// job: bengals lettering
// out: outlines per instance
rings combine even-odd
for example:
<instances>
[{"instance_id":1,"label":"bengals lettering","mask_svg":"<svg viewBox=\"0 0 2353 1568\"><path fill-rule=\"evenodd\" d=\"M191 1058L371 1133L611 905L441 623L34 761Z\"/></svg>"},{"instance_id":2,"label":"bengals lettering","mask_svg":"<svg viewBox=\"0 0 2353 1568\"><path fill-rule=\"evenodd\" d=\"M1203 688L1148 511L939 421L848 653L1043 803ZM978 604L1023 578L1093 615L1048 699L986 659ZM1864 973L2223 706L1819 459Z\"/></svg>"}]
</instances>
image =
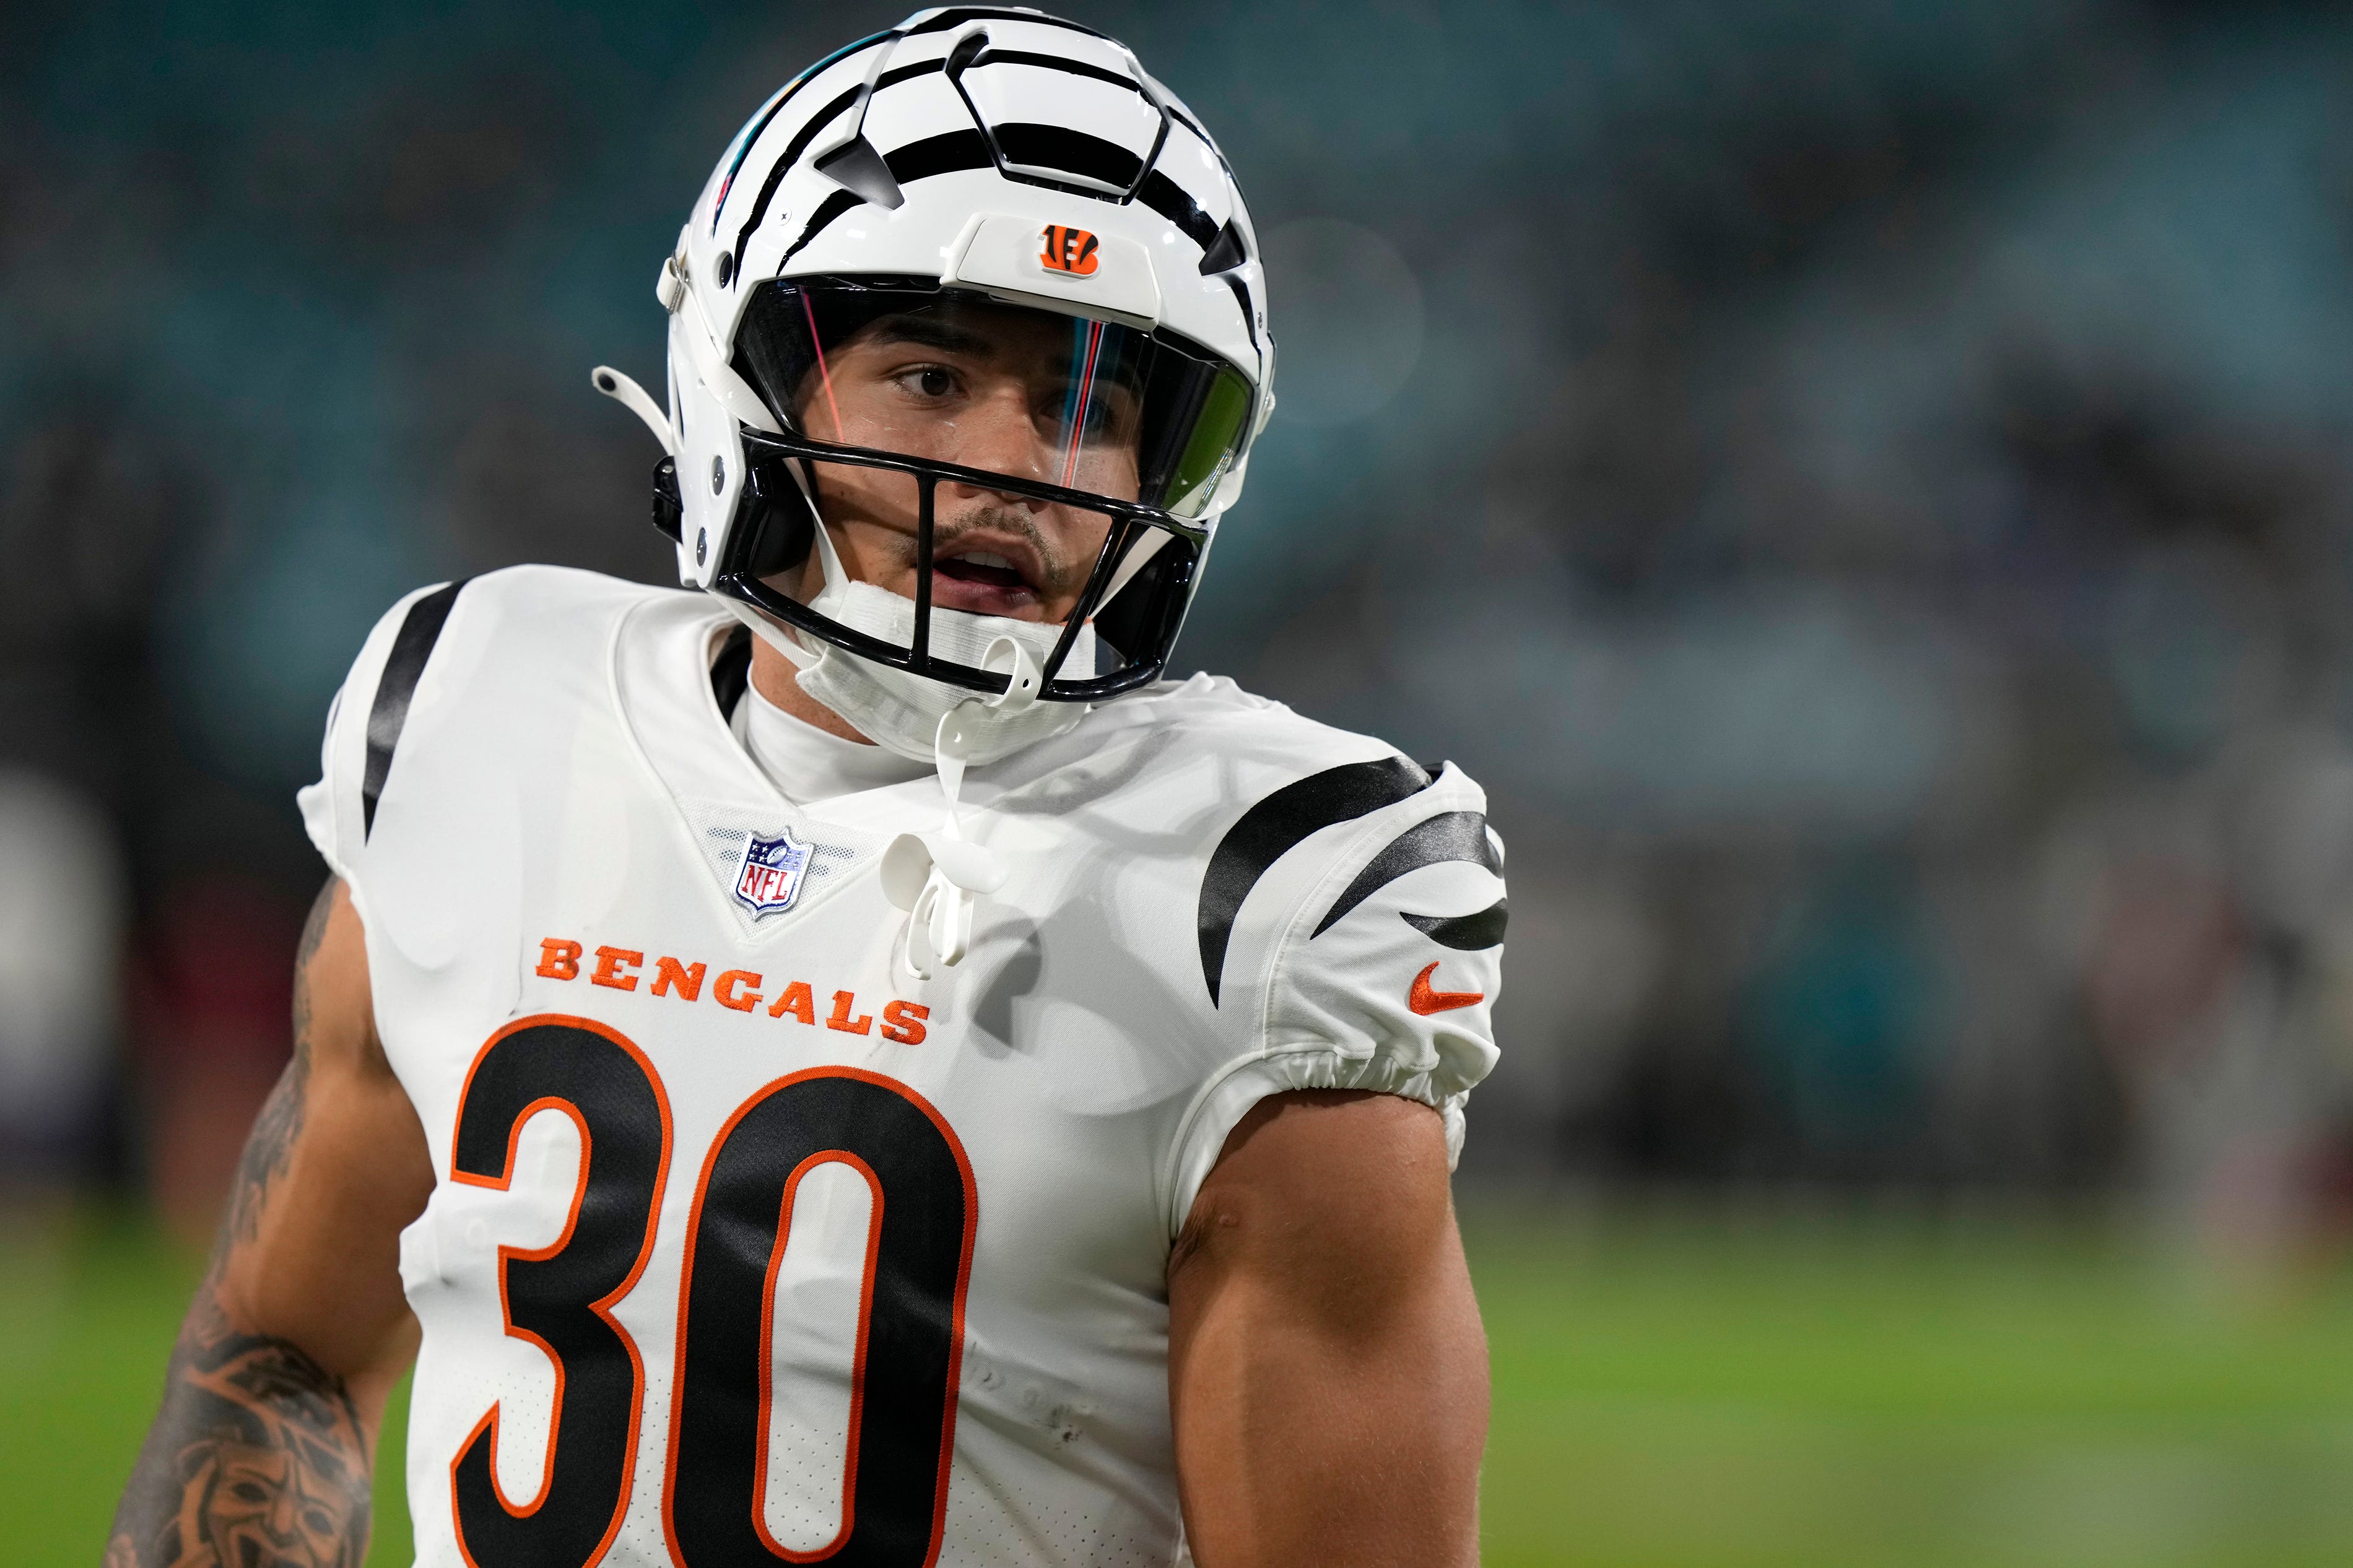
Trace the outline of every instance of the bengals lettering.
<instances>
[{"instance_id":1,"label":"bengals lettering","mask_svg":"<svg viewBox=\"0 0 2353 1568\"><path fill-rule=\"evenodd\" d=\"M757 972L727 969L709 981L710 997L720 1006L747 1014L760 1009L772 1018L790 1017L809 1027L818 1025L816 994L808 981L795 980L784 984L770 999L763 994L764 975ZM649 994L694 1003L704 994L708 965L659 954L655 961ZM644 976L646 955L642 951L599 945L587 976L591 984L622 991L636 991ZM926 1037L927 1005L893 998L883 1005L879 1032L881 1038L902 1045L920 1045ZM550 937L540 942L540 961L533 972L539 977L568 982L580 978L586 949L579 942ZM855 993L839 989L832 993L824 1027L862 1037L876 1029L873 1015L858 1013Z\"/></svg>"}]
</instances>

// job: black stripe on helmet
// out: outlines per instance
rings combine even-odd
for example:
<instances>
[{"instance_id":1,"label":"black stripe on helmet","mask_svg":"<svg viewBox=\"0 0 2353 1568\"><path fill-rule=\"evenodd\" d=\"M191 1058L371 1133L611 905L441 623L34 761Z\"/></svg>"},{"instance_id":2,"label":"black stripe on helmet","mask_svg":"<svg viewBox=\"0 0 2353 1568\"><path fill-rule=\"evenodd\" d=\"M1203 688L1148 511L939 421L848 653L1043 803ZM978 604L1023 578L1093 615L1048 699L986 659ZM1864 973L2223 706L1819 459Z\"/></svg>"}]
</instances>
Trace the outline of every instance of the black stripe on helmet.
<instances>
[{"instance_id":1,"label":"black stripe on helmet","mask_svg":"<svg viewBox=\"0 0 2353 1568\"><path fill-rule=\"evenodd\" d=\"M1144 163L1133 151L1113 142L1060 126L1029 122L1013 122L992 128L996 142L1007 163L1032 169L1055 171L1100 182L1124 192L1134 190ZM1025 175L1008 168L1007 176L1021 180ZM1100 197L1101 192L1090 191L1083 193Z\"/></svg>"},{"instance_id":2,"label":"black stripe on helmet","mask_svg":"<svg viewBox=\"0 0 2353 1568\"><path fill-rule=\"evenodd\" d=\"M920 140L883 156L893 179L902 186L917 180L939 174L993 166L986 141L977 131L958 131ZM842 214L865 204L864 198L846 190L832 192L812 215L806 228L780 260L780 269Z\"/></svg>"},{"instance_id":3,"label":"black stripe on helmet","mask_svg":"<svg viewBox=\"0 0 2353 1568\"><path fill-rule=\"evenodd\" d=\"M976 7L955 7L944 11L907 31L907 36L916 36L949 30L973 20L1005 20L1057 27L1109 42L1115 42L1103 34L1076 23L1031 10Z\"/></svg>"},{"instance_id":4,"label":"black stripe on helmet","mask_svg":"<svg viewBox=\"0 0 2353 1568\"><path fill-rule=\"evenodd\" d=\"M1219 229L1185 188L1164 172L1155 169L1146 175L1137 191L1137 199L1175 225L1205 253L1215 244Z\"/></svg>"},{"instance_id":5,"label":"black stripe on helmet","mask_svg":"<svg viewBox=\"0 0 2353 1568\"><path fill-rule=\"evenodd\" d=\"M812 117L797 132L771 169L748 217L739 230L734 249L739 263L733 278L739 282L743 275L740 263L750 234L758 227L784 178L797 166L810 142L824 129L856 102L861 89L854 87L846 90ZM887 69L875 80L875 93L914 79L940 72L944 62L931 60Z\"/></svg>"},{"instance_id":6,"label":"black stripe on helmet","mask_svg":"<svg viewBox=\"0 0 2353 1568\"><path fill-rule=\"evenodd\" d=\"M987 48L974 56L964 68L977 69L997 64L1019 65L1083 77L1126 88L1141 96L1145 96L1143 87L1131 76L1089 63L1066 58L1024 51Z\"/></svg>"},{"instance_id":7,"label":"black stripe on helmet","mask_svg":"<svg viewBox=\"0 0 2353 1568\"><path fill-rule=\"evenodd\" d=\"M749 215L738 232L734 251L737 263L733 277L739 281L743 275L742 262L749 235L761 224L778 188L818 132L854 104L862 90L862 85L847 89L818 111L797 132L782 154L771 167Z\"/></svg>"},{"instance_id":8,"label":"black stripe on helmet","mask_svg":"<svg viewBox=\"0 0 2353 1568\"><path fill-rule=\"evenodd\" d=\"M759 117L756 124L744 135L733 163L723 183L722 196L714 205L711 229L715 235L727 195L732 192L733 182L767 127L803 88L831 66L871 46L896 40L901 35L892 30L864 37L832 53L800 74Z\"/></svg>"},{"instance_id":9,"label":"black stripe on helmet","mask_svg":"<svg viewBox=\"0 0 2353 1568\"><path fill-rule=\"evenodd\" d=\"M1223 964L1235 922L1250 891L1281 857L1314 833L1338 823L1357 818L1409 797L1430 785L1430 774L1404 757L1390 757L1326 769L1278 789L1251 807L1229 829L1211 856L1198 897L1197 926L1204 977L1213 1006L1219 1001Z\"/></svg>"}]
</instances>

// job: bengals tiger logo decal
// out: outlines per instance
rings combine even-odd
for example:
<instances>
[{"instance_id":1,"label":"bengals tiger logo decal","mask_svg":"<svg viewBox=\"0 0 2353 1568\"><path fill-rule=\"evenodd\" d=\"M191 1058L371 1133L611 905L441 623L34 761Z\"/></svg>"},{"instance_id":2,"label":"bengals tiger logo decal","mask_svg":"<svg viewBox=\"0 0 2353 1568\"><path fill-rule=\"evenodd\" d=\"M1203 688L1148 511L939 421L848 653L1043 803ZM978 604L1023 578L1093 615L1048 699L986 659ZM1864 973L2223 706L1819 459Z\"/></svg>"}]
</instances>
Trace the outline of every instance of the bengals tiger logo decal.
<instances>
[{"instance_id":1,"label":"bengals tiger logo decal","mask_svg":"<svg viewBox=\"0 0 2353 1568\"><path fill-rule=\"evenodd\" d=\"M1092 276L1097 270L1100 260L1098 237L1089 231L1060 225L1046 225L1042 232L1043 247L1039 259L1047 269L1080 277Z\"/></svg>"}]
</instances>

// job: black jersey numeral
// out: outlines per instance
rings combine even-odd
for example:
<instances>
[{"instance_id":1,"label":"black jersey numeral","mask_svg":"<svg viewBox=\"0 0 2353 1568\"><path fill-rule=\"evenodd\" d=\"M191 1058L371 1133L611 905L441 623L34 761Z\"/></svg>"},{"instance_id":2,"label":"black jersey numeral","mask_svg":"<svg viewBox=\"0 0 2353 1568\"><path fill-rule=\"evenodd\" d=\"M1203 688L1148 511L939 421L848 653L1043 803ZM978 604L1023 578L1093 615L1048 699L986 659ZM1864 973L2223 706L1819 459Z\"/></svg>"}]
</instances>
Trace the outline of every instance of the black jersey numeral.
<instances>
[{"instance_id":1,"label":"black jersey numeral","mask_svg":"<svg viewBox=\"0 0 2353 1568\"><path fill-rule=\"evenodd\" d=\"M822 1562L851 1568L920 1568L937 1557L951 1466L965 1308L979 1204L970 1163L951 1128L920 1095L878 1074L823 1068L776 1080L739 1108L712 1142L689 1216L662 1512L672 1556L686 1568ZM548 1016L517 1021L482 1047L463 1090L451 1156L454 1181L505 1190L523 1124L543 1110L564 1112L580 1129L581 1168L565 1231L545 1248L500 1248L499 1282L508 1334L537 1344L554 1364L555 1394L540 1488L528 1502L510 1502L496 1480L500 1407L494 1403L467 1437L450 1468L458 1544L473 1568L592 1568L612 1547L631 1498L645 1381L637 1344L609 1313L636 1284L650 1255L670 1145L670 1110L658 1075L640 1049L615 1031L585 1019ZM867 1268L855 1352L840 1528L832 1543L810 1552L778 1546L764 1522L776 1278L802 1177L828 1162L859 1171L873 1192Z\"/></svg>"},{"instance_id":2,"label":"black jersey numeral","mask_svg":"<svg viewBox=\"0 0 2353 1568\"><path fill-rule=\"evenodd\" d=\"M821 1068L776 1080L740 1109L714 1144L698 1189L687 1244L664 1517L675 1556L692 1568L823 1561L851 1568L918 1568L934 1556L944 1517L976 1202L970 1165L952 1132L931 1107L893 1081L852 1068ZM764 1521L775 1283L802 1176L828 1161L860 1171L872 1188L872 1218L852 1387L841 1528L829 1546L799 1553L776 1543Z\"/></svg>"},{"instance_id":3,"label":"black jersey numeral","mask_svg":"<svg viewBox=\"0 0 2353 1568\"><path fill-rule=\"evenodd\" d=\"M650 1252L652 1225L668 1162L670 1121L665 1095L650 1065L638 1047L615 1032L582 1018L528 1018L495 1036L479 1055L464 1089L453 1146L451 1176L458 1182L505 1190L512 1179L516 1144L524 1123L542 1110L560 1110L578 1127L582 1158L567 1225L554 1245L536 1249L500 1248L498 1272L507 1333L539 1345L554 1365L555 1387L545 1459L537 1494L521 1504L507 1500L495 1476L501 1406L494 1404L470 1434L450 1467L455 1520L461 1552L475 1568L529 1563L576 1568L600 1560L619 1528L628 1498L643 1394L643 1372L637 1347L609 1310L635 1285Z\"/></svg>"}]
</instances>

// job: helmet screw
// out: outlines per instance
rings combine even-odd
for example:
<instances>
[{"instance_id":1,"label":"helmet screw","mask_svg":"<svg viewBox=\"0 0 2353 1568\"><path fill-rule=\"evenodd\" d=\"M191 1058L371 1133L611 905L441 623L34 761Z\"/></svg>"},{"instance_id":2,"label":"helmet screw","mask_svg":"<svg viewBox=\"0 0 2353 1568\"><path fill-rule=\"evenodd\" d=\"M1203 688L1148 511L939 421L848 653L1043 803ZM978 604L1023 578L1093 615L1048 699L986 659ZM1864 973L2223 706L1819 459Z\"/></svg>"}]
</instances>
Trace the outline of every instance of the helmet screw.
<instances>
[{"instance_id":1,"label":"helmet screw","mask_svg":"<svg viewBox=\"0 0 2353 1568\"><path fill-rule=\"evenodd\" d=\"M724 489L725 475L723 457L714 457L712 474L712 486L714 495L721 493Z\"/></svg>"},{"instance_id":2,"label":"helmet screw","mask_svg":"<svg viewBox=\"0 0 2353 1568\"><path fill-rule=\"evenodd\" d=\"M708 530L699 530L696 546L696 562L698 565L704 564L707 556L708 540Z\"/></svg>"}]
</instances>

